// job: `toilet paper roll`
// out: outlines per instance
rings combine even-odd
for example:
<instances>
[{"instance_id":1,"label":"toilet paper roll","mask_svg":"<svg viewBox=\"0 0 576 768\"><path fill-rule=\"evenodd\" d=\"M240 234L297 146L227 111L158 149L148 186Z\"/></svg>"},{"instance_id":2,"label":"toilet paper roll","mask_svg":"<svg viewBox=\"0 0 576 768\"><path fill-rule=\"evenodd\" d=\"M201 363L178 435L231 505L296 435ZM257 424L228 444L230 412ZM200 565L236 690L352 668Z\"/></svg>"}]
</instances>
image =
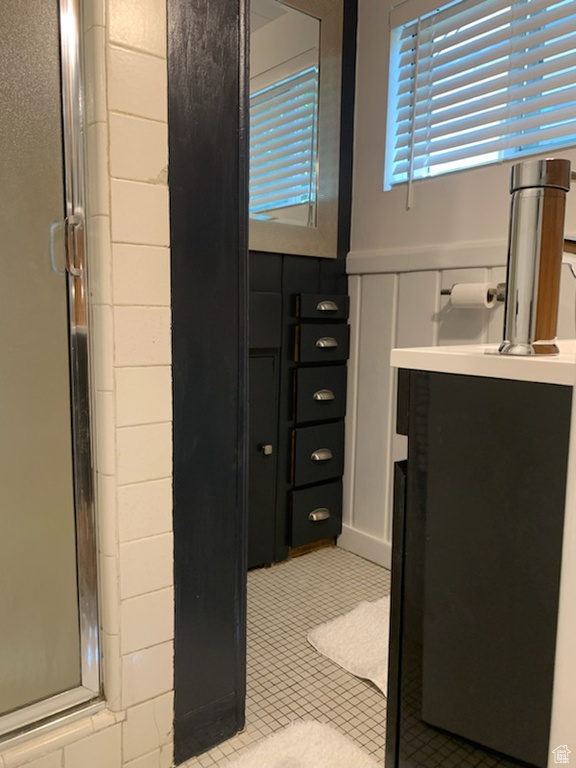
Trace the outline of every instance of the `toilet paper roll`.
<instances>
[{"instance_id":1,"label":"toilet paper roll","mask_svg":"<svg viewBox=\"0 0 576 768\"><path fill-rule=\"evenodd\" d=\"M490 283L474 283L468 284L455 284L452 288L450 296L450 300L453 306L461 308L493 308L496 302L496 286Z\"/></svg>"}]
</instances>

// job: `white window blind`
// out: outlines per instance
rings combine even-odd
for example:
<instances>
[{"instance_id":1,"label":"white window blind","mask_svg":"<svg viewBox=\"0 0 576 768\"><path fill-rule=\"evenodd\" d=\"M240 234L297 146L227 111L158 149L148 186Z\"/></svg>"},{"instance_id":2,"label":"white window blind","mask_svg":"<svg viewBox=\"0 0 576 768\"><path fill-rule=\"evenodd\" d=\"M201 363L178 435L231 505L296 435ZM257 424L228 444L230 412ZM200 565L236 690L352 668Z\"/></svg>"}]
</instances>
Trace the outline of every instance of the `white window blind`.
<instances>
[{"instance_id":1,"label":"white window blind","mask_svg":"<svg viewBox=\"0 0 576 768\"><path fill-rule=\"evenodd\" d=\"M316 194L316 153L318 106L318 67L311 67L293 76L285 79L251 95L250 100L250 216L264 216L265 212L285 207L314 202Z\"/></svg>"},{"instance_id":2,"label":"white window blind","mask_svg":"<svg viewBox=\"0 0 576 768\"><path fill-rule=\"evenodd\" d=\"M576 144L576 1L551 2L547 0L462 0L392 29L390 100L387 145L386 187L401 182L519 156L552 151Z\"/></svg>"}]
</instances>

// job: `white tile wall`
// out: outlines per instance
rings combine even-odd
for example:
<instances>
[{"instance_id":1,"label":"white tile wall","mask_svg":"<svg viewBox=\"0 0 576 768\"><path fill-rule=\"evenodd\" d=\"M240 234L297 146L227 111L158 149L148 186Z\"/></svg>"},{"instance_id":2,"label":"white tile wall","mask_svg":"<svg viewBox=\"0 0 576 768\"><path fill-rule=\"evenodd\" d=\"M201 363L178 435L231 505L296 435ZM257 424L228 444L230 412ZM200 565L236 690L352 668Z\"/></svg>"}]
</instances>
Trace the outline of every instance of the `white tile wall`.
<instances>
[{"instance_id":1,"label":"white tile wall","mask_svg":"<svg viewBox=\"0 0 576 768\"><path fill-rule=\"evenodd\" d=\"M98 313L108 341L99 363L108 373L99 377L109 386L111 368L113 411L109 419L115 447L115 521L106 521L104 541L108 550L115 533L117 570L116 589L117 616L108 617L106 644L112 698L127 711L122 733L123 765L135 760L159 767L161 747L171 763L173 605L171 511L171 370L169 229L167 167L166 9L162 0L106 0L107 44L105 59L107 70L107 167L110 196L108 237L101 250L108 264L108 311ZM131 706L143 706L154 715L144 727ZM109 583L107 599L113 600Z\"/></svg>"},{"instance_id":2,"label":"white tile wall","mask_svg":"<svg viewBox=\"0 0 576 768\"><path fill-rule=\"evenodd\" d=\"M160 750L155 750L155 751L137 759L136 760L125 763L125 768L159 768L160 762Z\"/></svg>"},{"instance_id":3,"label":"white tile wall","mask_svg":"<svg viewBox=\"0 0 576 768\"><path fill-rule=\"evenodd\" d=\"M172 494L170 286L167 125L166 17L165 0L84 0L84 44L86 83L88 210L87 232L94 392L94 418L99 560L102 666L107 709L41 736L31 737L15 747L0 750L0 768L127 768L168 768L172 765L173 659Z\"/></svg>"},{"instance_id":4,"label":"white tile wall","mask_svg":"<svg viewBox=\"0 0 576 768\"><path fill-rule=\"evenodd\" d=\"M90 227L88 231L88 243L89 253L95 252L100 254L98 258L90 262L89 281L92 299L96 298L100 304L112 304L111 264L109 234L110 222L108 216L91 216Z\"/></svg>"},{"instance_id":5,"label":"white tile wall","mask_svg":"<svg viewBox=\"0 0 576 768\"><path fill-rule=\"evenodd\" d=\"M148 593L123 601L121 608L121 624L122 628L121 651L125 654L171 640L173 636L174 595L171 587L156 592Z\"/></svg>"},{"instance_id":6,"label":"white tile wall","mask_svg":"<svg viewBox=\"0 0 576 768\"><path fill-rule=\"evenodd\" d=\"M171 370L169 366L147 367L127 368L119 369L116 374L116 418L118 426L129 426L149 423L170 421L172 417L172 404L171 400L172 388Z\"/></svg>"},{"instance_id":7,"label":"white tile wall","mask_svg":"<svg viewBox=\"0 0 576 768\"><path fill-rule=\"evenodd\" d=\"M113 250L113 278L114 300L116 304L159 306L168 306L170 302L170 252L168 248L126 244L115 244Z\"/></svg>"},{"instance_id":8,"label":"white tile wall","mask_svg":"<svg viewBox=\"0 0 576 768\"><path fill-rule=\"evenodd\" d=\"M114 242L132 243L165 246L169 245L168 198L168 190L166 185L119 179L112 179L111 189L112 203L112 238Z\"/></svg>"},{"instance_id":9,"label":"white tile wall","mask_svg":"<svg viewBox=\"0 0 576 768\"><path fill-rule=\"evenodd\" d=\"M114 431L109 427L113 423L114 415L114 397L113 392L105 391L96 391L94 428L97 436L96 453L96 464L98 473L106 475L114 475L116 466L116 452Z\"/></svg>"},{"instance_id":10,"label":"white tile wall","mask_svg":"<svg viewBox=\"0 0 576 768\"><path fill-rule=\"evenodd\" d=\"M168 139L167 124L121 114L111 114L110 121L110 165L111 173L115 178L137 180L154 184L166 182L167 166L167 145Z\"/></svg>"},{"instance_id":11,"label":"white tile wall","mask_svg":"<svg viewBox=\"0 0 576 768\"><path fill-rule=\"evenodd\" d=\"M161 480L123 486L118 489L118 512L119 536L121 543L171 531L172 522L172 487L170 478Z\"/></svg>"},{"instance_id":12,"label":"white tile wall","mask_svg":"<svg viewBox=\"0 0 576 768\"><path fill-rule=\"evenodd\" d=\"M172 582L172 538L170 534L162 534L144 539L140 539L120 545L120 576L121 596L123 600L136 596L171 586Z\"/></svg>"},{"instance_id":13,"label":"white tile wall","mask_svg":"<svg viewBox=\"0 0 576 768\"><path fill-rule=\"evenodd\" d=\"M105 8L106 4L106 0L92 0L88 2L83 3L83 15L84 29L88 30L95 25L103 27L105 26L106 12Z\"/></svg>"},{"instance_id":14,"label":"white tile wall","mask_svg":"<svg viewBox=\"0 0 576 768\"><path fill-rule=\"evenodd\" d=\"M170 336L170 309L166 307L116 306L114 310L115 362L118 367L129 366L170 365L171 359Z\"/></svg>"},{"instance_id":15,"label":"white tile wall","mask_svg":"<svg viewBox=\"0 0 576 768\"><path fill-rule=\"evenodd\" d=\"M109 634L118 635L120 630L119 619L120 606L118 602L119 568L119 564L117 556L105 556L101 554L100 561L99 578L100 594L100 610L102 625Z\"/></svg>"},{"instance_id":16,"label":"white tile wall","mask_svg":"<svg viewBox=\"0 0 576 768\"><path fill-rule=\"evenodd\" d=\"M117 433L118 452L117 475L119 484L129 484L154 479L164 478L170 475L171 469L171 456L172 434L170 423L166 423L120 428Z\"/></svg>"},{"instance_id":17,"label":"white tile wall","mask_svg":"<svg viewBox=\"0 0 576 768\"><path fill-rule=\"evenodd\" d=\"M120 648L120 636L104 630L101 634L101 654L103 671L104 693L107 704L111 709L117 712L121 710L121 666L122 660ZM102 622L105 628L106 624Z\"/></svg>"},{"instance_id":18,"label":"white tile wall","mask_svg":"<svg viewBox=\"0 0 576 768\"><path fill-rule=\"evenodd\" d=\"M102 555L115 558L117 553L118 531L116 508L116 483L114 477L99 474L97 480L97 507L99 512L98 523L98 535L99 549Z\"/></svg>"},{"instance_id":19,"label":"white tile wall","mask_svg":"<svg viewBox=\"0 0 576 768\"><path fill-rule=\"evenodd\" d=\"M167 123L166 63L164 59L111 45L108 48L108 106L109 110L161 121ZM122 3L122 0L114 0L114 3Z\"/></svg>"},{"instance_id":20,"label":"white tile wall","mask_svg":"<svg viewBox=\"0 0 576 768\"><path fill-rule=\"evenodd\" d=\"M128 47L151 53L163 58L166 54L166 23L165 0L122 0L122 2L110 3L109 37L112 42Z\"/></svg>"},{"instance_id":21,"label":"white tile wall","mask_svg":"<svg viewBox=\"0 0 576 768\"><path fill-rule=\"evenodd\" d=\"M90 125L87 130L87 173L91 180L87 190L88 208L91 216L106 216L109 211L110 190L106 157L107 153L108 133L106 123L98 122Z\"/></svg>"},{"instance_id":22,"label":"white tile wall","mask_svg":"<svg viewBox=\"0 0 576 768\"><path fill-rule=\"evenodd\" d=\"M63 762L63 752L59 750L44 757L26 764L28 768L62 768Z\"/></svg>"},{"instance_id":23,"label":"white tile wall","mask_svg":"<svg viewBox=\"0 0 576 768\"><path fill-rule=\"evenodd\" d=\"M173 695L169 693L129 709L126 721L123 724L123 741L124 759L128 761L133 760L154 751L158 745L158 739L161 746L169 743L171 737Z\"/></svg>"},{"instance_id":24,"label":"white tile wall","mask_svg":"<svg viewBox=\"0 0 576 768\"><path fill-rule=\"evenodd\" d=\"M120 768L122 763L121 752L121 725L114 725L113 727L89 736L81 741L79 741L64 748L64 759L66 768L101 768L105 766L109 768Z\"/></svg>"},{"instance_id":25,"label":"white tile wall","mask_svg":"<svg viewBox=\"0 0 576 768\"><path fill-rule=\"evenodd\" d=\"M170 642L122 656L122 695L124 706L127 708L171 691L173 686L173 644Z\"/></svg>"},{"instance_id":26,"label":"white tile wall","mask_svg":"<svg viewBox=\"0 0 576 768\"><path fill-rule=\"evenodd\" d=\"M54 762L60 767L71 768L63 762L67 747L84 741L94 734L113 729L116 724L122 722L123 715L115 715L106 711L101 711L50 731L43 738L33 738L16 746L8 745L1 755L2 759L0 764L6 768L18 768L25 765L40 768L47 766L51 768ZM110 743L113 739L103 739L91 743L105 745ZM110 752L104 748L104 753Z\"/></svg>"},{"instance_id":27,"label":"white tile wall","mask_svg":"<svg viewBox=\"0 0 576 768\"><path fill-rule=\"evenodd\" d=\"M86 70L86 115L89 123L100 122L106 122L107 116L106 93L106 68L105 53L106 49L105 30L103 25L94 23L84 37L86 53L86 58L91 64ZM98 3L88 4L95 7ZM100 15L96 14L93 19Z\"/></svg>"}]
</instances>

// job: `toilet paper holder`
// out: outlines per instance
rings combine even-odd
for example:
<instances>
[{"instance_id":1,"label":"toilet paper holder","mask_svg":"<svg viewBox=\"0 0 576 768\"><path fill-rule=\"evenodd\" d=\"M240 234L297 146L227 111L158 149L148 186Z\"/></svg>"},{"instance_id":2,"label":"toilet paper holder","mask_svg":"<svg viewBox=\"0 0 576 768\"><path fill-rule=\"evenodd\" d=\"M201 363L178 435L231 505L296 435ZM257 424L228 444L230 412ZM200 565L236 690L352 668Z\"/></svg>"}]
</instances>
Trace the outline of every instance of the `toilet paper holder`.
<instances>
[{"instance_id":1,"label":"toilet paper holder","mask_svg":"<svg viewBox=\"0 0 576 768\"><path fill-rule=\"evenodd\" d=\"M489 295L491 298L495 296L497 301L504 302L506 297L506 282L502 282L497 284L494 288L489 290ZM445 288L440 291L440 295L451 296L454 285L450 288Z\"/></svg>"}]
</instances>

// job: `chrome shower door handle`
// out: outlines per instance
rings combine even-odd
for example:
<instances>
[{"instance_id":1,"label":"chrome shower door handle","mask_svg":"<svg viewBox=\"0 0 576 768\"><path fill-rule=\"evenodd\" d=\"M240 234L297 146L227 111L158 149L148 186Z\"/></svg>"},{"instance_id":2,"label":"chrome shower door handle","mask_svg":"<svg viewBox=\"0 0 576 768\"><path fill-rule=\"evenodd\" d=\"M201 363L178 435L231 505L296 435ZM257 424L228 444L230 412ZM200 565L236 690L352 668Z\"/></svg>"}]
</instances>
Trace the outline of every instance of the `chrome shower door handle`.
<instances>
[{"instance_id":1,"label":"chrome shower door handle","mask_svg":"<svg viewBox=\"0 0 576 768\"><path fill-rule=\"evenodd\" d=\"M329 389L321 389L317 391L312 395L313 400L318 401L334 401L335 397L334 393Z\"/></svg>"},{"instance_id":2,"label":"chrome shower door handle","mask_svg":"<svg viewBox=\"0 0 576 768\"><path fill-rule=\"evenodd\" d=\"M317 462L330 461L333 457L333 452L328 448L321 448L314 451L311 455L311 460Z\"/></svg>"},{"instance_id":3,"label":"chrome shower door handle","mask_svg":"<svg viewBox=\"0 0 576 768\"><path fill-rule=\"evenodd\" d=\"M79 216L75 215L71 215L66 217L64 225L65 229L66 255L66 269L71 276L79 278L83 276L83 269L75 263L78 252L83 248L82 241L83 219Z\"/></svg>"},{"instance_id":4,"label":"chrome shower door handle","mask_svg":"<svg viewBox=\"0 0 576 768\"><path fill-rule=\"evenodd\" d=\"M63 221L52 221L49 226L48 239L49 261L51 271L55 274L63 277L66 273L65 269L60 268L57 263L55 241L56 233L65 226Z\"/></svg>"},{"instance_id":5,"label":"chrome shower door handle","mask_svg":"<svg viewBox=\"0 0 576 768\"><path fill-rule=\"evenodd\" d=\"M316 347L321 349L332 348L337 348L338 344L337 340L333 337L320 337L316 342Z\"/></svg>"}]
</instances>

